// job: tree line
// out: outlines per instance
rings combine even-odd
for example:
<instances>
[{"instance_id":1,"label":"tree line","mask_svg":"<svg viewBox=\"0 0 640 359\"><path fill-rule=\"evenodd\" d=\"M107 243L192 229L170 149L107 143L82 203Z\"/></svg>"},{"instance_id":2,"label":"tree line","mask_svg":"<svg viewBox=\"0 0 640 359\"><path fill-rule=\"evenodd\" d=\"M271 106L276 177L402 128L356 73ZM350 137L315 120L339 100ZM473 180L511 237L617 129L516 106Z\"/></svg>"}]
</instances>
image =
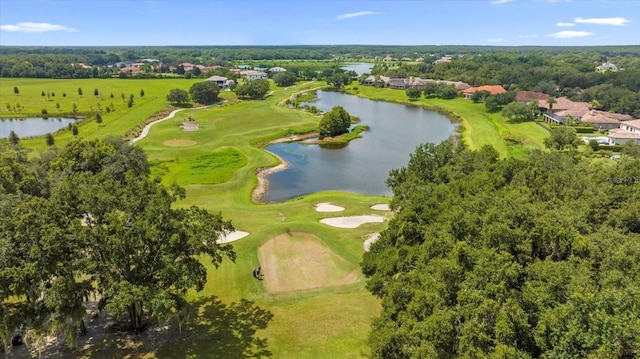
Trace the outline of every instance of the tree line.
<instances>
[{"instance_id":1,"label":"tree line","mask_svg":"<svg viewBox=\"0 0 640 359\"><path fill-rule=\"evenodd\" d=\"M640 157L624 156L617 162L595 166L575 152L535 152L522 159L501 159L492 147L484 147L476 152L446 141L438 145L426 144L418 147L406 167L391 171L387 183L393 190L392 208L396 213L379 239L364 256L362 266L369 290L382 300L382 313L373 323L369 341L374 358L634 358L640 355L640 205Z\"/></svg>"}]
</instances>

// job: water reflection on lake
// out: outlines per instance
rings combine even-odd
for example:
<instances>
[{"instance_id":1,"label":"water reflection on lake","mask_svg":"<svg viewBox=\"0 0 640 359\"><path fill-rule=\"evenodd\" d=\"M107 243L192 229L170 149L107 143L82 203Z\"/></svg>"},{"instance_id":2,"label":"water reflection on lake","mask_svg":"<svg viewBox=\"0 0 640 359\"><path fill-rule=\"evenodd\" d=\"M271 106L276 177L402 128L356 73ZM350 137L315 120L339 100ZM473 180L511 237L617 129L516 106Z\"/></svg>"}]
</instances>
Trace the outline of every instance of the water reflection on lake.
<instances>
[{"instance_id":1,"label":"water reflection on lake","mask_svg":"<svg viewBox=\"0 0 640 359\"><path fill-rule=\"evenodd\" d=\"M54 132L60 129L65 128L71 123L75 123L78 119L74 118L64 118L52 117L46 118L29 117L25 118L18 118L0 119L0 138L7 138L12 130L19 137L25 137L38 136Z\"/></svg>"},{"instance_id":2,"label":"water reflection on lake","mask_svg":"<svg viewBox=\"0 0 640 359\"><path fill-rule=\"evenodd\" d=\"M389 171L406 165L409 159L409 155L415 151L416 146L426 142L437 143L455 134L455 125L441 114L416 107L370 100L337 92L318 91L318 99L311 103L325 112L337 105L343 106L348 112L360 118L361 124L370 126L370 130L363 132L363 138L357 139L342 148L323 148L317 145L307 145L299 143L283 143L271 145L266 148L282 158L290 164L286 170L272 174L268 177L269 185L263 200L270 202L280 202L314 192L333 190L372 195L391 195L391 190L385 184Z\"/></svg>"},{"instance_id":3,"label":"water reflection on lake","mask_svg":"<svg viewBox=\"0 0 640 359\"><path fill-rule=\"evenodd\" d=\"M365 73L366 73L370 74L372 69L374 65L373 63L347 63L345 66L341 67L343 69L347 71L355 71L358 75L359 76Z\"/></svg>"}]
</instances>

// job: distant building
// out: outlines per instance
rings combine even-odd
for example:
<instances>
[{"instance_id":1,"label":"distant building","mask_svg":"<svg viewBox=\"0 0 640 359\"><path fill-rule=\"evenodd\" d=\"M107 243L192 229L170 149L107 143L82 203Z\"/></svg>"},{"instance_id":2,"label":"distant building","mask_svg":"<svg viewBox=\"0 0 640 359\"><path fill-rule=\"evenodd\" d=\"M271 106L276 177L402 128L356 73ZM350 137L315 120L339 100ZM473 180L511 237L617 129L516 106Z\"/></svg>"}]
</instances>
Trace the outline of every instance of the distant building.
<instances>
[{"instance_id":1,"label":"distant building","mask_svg":"<svg viewBox=\"0 0 640 359\"><path fill-rule=\"evenodd\" d=\"M245 71L240 71L240 75L245 76L246 80L250 82L254 80L261 79L267 79L267 74L263 72L259 71L251 70L247 70Z\"/></svg>"},{"instance_id":2,"label":"distant building","mask_svg":"<svg viewBox=\"0 0 640 359\"><path fill-rule=\"evenodd\" d=\"M281 67L273 67L267 70L271 73L279 73L287 71L287 70Z\"/></svg>"},{"instance_id":3,"label":"distant building","mask_svg":"<svg viewBox=\"0 0 640 359\"><path fill-rule=\"evenodd\" d=\"M617 66L611 63L607 62L606 62L601 65L596 67L596 71L599 72L613 71L617 71L618 70Z\"/></svg>"},{"instance_id":4,"label":"distant building","mask_svg":"<svg viewBox=\"0 0 640 359\"><path fill-rule=\"evenodd\" d=\"M506 93L506 91L502 86L498 85L482 85L484 86L474 87L470 87L466 89L463 91L463 95L465 99L471 99L474 93L481 91L485 91L489 92L490 95L495 95L499 94Z\"/></svg>"},{"instance_id":5,"label":"distant building","mask_svg":"<svg viewBox=\"0 0 640 359\"><path fill-rule=\"evenodd\" d=\"M220 89L228 89L230 85L230 81L228 78L220 76L215 76L215 75L206 79L205 81L214 82L217 84Z\"/></svg>"}]
</instances>

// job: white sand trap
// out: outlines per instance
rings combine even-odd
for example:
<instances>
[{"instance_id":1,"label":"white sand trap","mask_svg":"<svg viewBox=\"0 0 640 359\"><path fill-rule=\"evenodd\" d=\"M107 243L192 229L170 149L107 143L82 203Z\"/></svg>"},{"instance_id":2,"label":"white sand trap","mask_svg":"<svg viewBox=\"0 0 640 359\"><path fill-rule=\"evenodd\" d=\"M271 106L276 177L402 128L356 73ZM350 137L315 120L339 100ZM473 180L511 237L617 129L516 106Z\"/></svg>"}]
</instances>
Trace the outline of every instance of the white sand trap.
<instances>
[{"instance_id":1,"label":"white sand trap","mask_svg":"<svg viewBox=\"0 0 640 359\"><path fill-rule=\"evenodd\" d=\"M344 211L345 209L346 208L340 206L329 204L331 203L318 203L315 208L317 212L335 212Z\"/></svg>"},{"instance_id":2,"label":"white sand trap","mask_svg":"<svg viewBox=\"0 0 640 359\"><path fill-rule=\"evenodd\" d=\"M374 243L379 239L380 235L379 233L371 233L363 243L363 246L364 250L368 252L370 250L370 246Z\"/></svg>"},{"instance_id":3,"label":"white sand trap","mask_svg":"<svg viewBox=\"0 0 640 359\"><path fill-rule=\"evenodd\" d=\"M343 228L355 228L365 223L381 223L384 221L384 217L376 215L360 215L362 216L338 217L322 219L320 222L334 227Z\"/></svg>"},{"instance_id":4,"label":"white sand trap","mask_svg":"<svg viewBox=\"0 0 640 359\"><path fill-rule=\"evenodd\" d=\"M370 207L370 208L375 210L384 211L389 211L390 209L389 205L387 204L377 204Z\"/></svg>"},{"instance_id":5,"label":"white sand trap","mask_svg":"<svg viewBox=\"0 0 640 359\"><path fill-rule=\"evenodd\" d=\"M225 234L219 239L218 239L217 243L226 243L235 241L245 237L249 235L250 233L242 231L235 231Z\"/></svg>"}]
</instances>

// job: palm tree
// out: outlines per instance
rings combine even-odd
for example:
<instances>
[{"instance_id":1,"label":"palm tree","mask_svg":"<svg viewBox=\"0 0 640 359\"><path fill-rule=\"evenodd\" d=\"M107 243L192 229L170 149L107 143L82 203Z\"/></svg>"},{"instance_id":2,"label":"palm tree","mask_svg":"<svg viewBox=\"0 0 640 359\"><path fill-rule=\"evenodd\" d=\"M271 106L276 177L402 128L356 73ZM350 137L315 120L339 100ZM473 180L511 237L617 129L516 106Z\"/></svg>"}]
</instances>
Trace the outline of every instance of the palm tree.
<instances>
[{"instance_id":1,"label":"palm tree","mask_svg":"<svg viewBox=\"0 0 640 359\"><path fill-rule=\"evenodd\" d=\"M552 112L553 106L553 104L557 103L556 99L553 97L549 97L547 100L547 102L549 106L549 112Z\"/></svg>"}]
</instances>

